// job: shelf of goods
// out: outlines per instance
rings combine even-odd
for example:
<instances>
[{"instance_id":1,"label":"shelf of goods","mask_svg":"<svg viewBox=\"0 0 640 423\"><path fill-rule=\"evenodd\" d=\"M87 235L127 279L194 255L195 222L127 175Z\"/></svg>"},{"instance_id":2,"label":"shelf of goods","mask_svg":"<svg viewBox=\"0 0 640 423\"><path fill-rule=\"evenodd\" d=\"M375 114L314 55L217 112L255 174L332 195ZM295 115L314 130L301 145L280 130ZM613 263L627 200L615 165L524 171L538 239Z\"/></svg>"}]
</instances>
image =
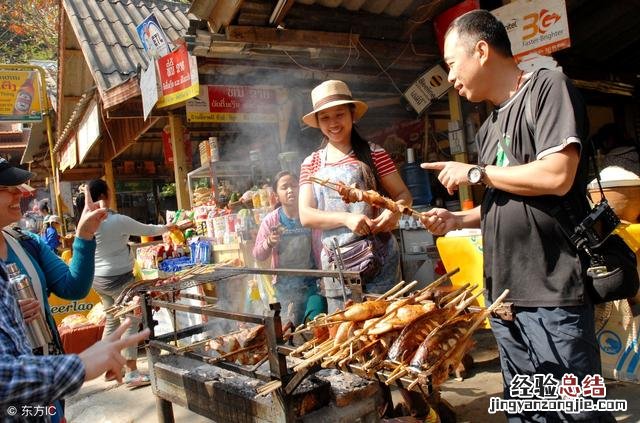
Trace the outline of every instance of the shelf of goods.
<instances>
[{"instance_id":1,"label":"shelf of goods","mask_svg":"<svg viewBox=\"0 0 640 423\"><path fill-rule=\"evenodd\" d=\"M240 161L217 161L212 166L206 165L195 169L187 174L190 201L192 207L208 203L216 200L215 196L217 193L211 188L218 187L223 180L228 183L238 190L244 189L253 182L254 176L252 169L247 163Z\"/></svg>"}]
</instances>

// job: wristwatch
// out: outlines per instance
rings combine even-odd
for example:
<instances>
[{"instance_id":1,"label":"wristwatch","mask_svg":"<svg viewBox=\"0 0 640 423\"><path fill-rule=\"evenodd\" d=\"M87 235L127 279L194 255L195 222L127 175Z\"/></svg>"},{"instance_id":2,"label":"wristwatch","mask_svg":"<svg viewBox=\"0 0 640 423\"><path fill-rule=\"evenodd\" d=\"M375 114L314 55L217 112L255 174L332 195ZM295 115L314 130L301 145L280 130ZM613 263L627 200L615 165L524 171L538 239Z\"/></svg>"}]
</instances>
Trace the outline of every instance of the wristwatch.
<instances>
[{"instance_id":1,"label":"wristwatch","mask_svg":"<svg viewBox=\"0 0 640 423\"><path fill-rule=\"evenodd\" d=\"M467 174L467 177L469 184L478 184L482 183L485 176L486 175L485 166L478 165L471 168L469 170Z\"/></svg>"}]
</instances>

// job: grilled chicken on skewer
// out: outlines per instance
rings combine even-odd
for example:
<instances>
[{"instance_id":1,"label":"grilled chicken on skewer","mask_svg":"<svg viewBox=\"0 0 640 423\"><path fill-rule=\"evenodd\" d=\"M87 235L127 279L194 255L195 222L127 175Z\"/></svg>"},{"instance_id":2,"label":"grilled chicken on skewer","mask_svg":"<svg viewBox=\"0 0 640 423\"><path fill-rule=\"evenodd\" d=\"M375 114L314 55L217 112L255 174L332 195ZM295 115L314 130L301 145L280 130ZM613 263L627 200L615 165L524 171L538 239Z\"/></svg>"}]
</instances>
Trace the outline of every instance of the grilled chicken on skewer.
<instances>
[{"instance_id":1,"label":"grilled chicken on skewer","mask_svg":"<svg viewBox=\"0 0 640 423\"><path fill-rule=\"evenodd\" d=\"M422 214L411 208L398 203L384 196L373 190L364 191L353 186L348 186L341 182L332 182L328 180L312 177L309 179L313 182L337 191L345 203L365 202L373 206L389 210L395 213L398 212L409 216L413 216L419 219Z\"/></svg>"}]
</instances>

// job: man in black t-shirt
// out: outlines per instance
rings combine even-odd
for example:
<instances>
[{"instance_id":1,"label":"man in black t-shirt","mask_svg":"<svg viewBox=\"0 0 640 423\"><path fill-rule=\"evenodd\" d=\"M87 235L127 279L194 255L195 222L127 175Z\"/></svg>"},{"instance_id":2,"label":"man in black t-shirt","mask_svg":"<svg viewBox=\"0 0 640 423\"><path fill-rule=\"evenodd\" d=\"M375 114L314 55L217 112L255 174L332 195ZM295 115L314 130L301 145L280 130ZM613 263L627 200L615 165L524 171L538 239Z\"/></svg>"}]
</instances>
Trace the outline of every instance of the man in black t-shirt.
<instances>
[{"instance_id":1,"label":"man in black t-shirt","mask_svg":"<svg viewBox=\"0 0 640 423\"><path fill-rule=\"evenodd\" d=\"M551 375L558 381L572 373L581 381L588 375L600 374L600 360L595 335L593 307L584 290L585 269L576 251L563 232L569 209L572 218L581 220L589 211L580 157L587 130L586 110L581 97L566 76L557 71L541 70L528 74L519 69L512 55L510 43L504 26L486 10L476 10L461 16L450 25L445 39L444 58L450 70L448 77L459 94L474 102L489 101L495 106L493 113L480 128L476 137L479 165L451 161L422 164L423 168L439 171L438 178L451 194L462 184L482 184L487 188L481 206L470 210L452 213L444 209L434 208L424 214L423 223L434 234L441 235L453 229L481 227L483 236L484 278L490 302L509 289L507 300L514 304L516 313L512 322L494 318L490 323L499 346L506 399L511 398L513 376ZM611 414L583 413L570 414L539 411L521 414L508 414L509 421L553 421L571 419L583 421L615 421Z\"/></svg>"}]
</instances>

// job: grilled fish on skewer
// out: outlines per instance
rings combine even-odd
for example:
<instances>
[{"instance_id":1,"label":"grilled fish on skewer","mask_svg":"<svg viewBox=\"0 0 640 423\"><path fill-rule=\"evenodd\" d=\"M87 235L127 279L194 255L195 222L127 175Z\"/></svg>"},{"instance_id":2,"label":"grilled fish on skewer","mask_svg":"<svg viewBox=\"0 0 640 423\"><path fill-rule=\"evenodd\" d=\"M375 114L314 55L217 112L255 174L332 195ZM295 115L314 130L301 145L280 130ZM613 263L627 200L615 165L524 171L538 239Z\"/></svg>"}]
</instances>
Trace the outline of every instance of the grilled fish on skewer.
<instances>
[{"instance_id":1,"label":"grilled fish on skewer","mask_svg":"<svg viewBox=\"0 0 640 423\"><path fill-rule=\"evenodd\" d=\"M474 322L476 318L481 318L481 313L470 313L455 318L440 328L435 332L426 338L419 346L410 362L411 368L417 371L421 369L430 367L437 363L440 358L448 351L456 347L459 340L467 333Z\"/></svg>"},{"instance_id":2,"label":"grilled fish on skewer","mask_svg":"<svg viewBox=\"0 0 640 423\"><path fill-rule=\"evenodd\" d=\"M398 362L406 362L413 354L419 346L433 330L450 318L457 310L450 308L448 309L436 309L415 320L409 325L404 328L391 346L388 356L390 360Z\"/></svg>"}]
</instances>

